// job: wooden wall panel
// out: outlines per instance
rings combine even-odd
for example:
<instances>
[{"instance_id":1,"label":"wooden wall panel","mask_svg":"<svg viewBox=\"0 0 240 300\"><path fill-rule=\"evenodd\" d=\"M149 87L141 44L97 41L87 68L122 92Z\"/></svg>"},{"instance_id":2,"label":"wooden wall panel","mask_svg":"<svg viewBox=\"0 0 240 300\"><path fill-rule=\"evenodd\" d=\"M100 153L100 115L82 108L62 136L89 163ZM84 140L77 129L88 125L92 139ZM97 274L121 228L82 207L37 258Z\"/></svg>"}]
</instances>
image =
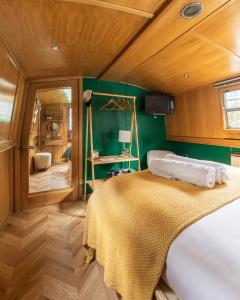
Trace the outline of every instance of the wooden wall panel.
<instances>
[{"instance_id":1,"label":"wooden wall panel","mask_svg":"<svg viewBox=\"0 0 240 300\"><path fill-rule=\"evenodd\" d=\"M18 71L13 63L10 59L6 51L0 43L0 67L1 65L0 74L0 142L9 140L10 129L12 113L13 109L16 89L18 77Z\"/></svg>"},{"instance_id":2,"label":"wooden wall panel","mask_svg":"<svg viewBox=\"0 0 240 300\"><path fill-rule=\"evenodd\" d=\"M17 88L14 105L14 107L11 126L10 133L10 139L16 141L16 145L18 146L20 142L20 138L22 119L24 107L24 94L25 80L22 74L23 73L19 73L18 79Z\"/></svg>"},{"instance_id":3,"label":"wooden wall panel","mask_svg":"<svg viewBox=\"0 0 240 300\"><path fill-rule=\"evenodd\" d=\"M195 90L191 92L179 95L175 97L175 109L174 113L166 118L167 130L167 135L186 136L195 137L218 138L223 137L222 122L222 115L218 93L218 90L210 86L208 86L203 88Z\"/></svg>"},{"instance_id":4,"label":"wooden wall panel","mask_svg":"<svg viewBox=\"0 0 240 300\"><path fill-rule=\"evenodd\" d=\"M15 63L5 46L0 39L0 176L1 180L0 189L0 230L10 212L11 212L17 208L15 196L20 195L15 189L15 185L20 187L17 181L21 179L18 172L20 166L17 162L19 157L19 140L21 128L21 124L24 108L23 97L25 82L24 77ZM14 179L14 171L16 173Z\"/></svg>"},{"instance_id":5,"label":"wooden wall panel","mask_svg":"<svg viewBox=\"0 0 240 300\"><path fill-rule=\"evenodd\" d=\"M3 152L0 152L0 176L1 180L0 191L0 231L8 216L12 209L13 204L14 190L13 166L14 161L13 160L13 149L8 150Z\"/></svg>"},{"instance_id":6,"label":"wooden wall panel","mask_svg":"<svg viewBox=\"0 0 240 300\"><path fill-rule=\"evenodd\" d=\"M222 90L215 88L211 85L197 89L187 93L181 94L175 97L175 110L173 114L166 117L166 121L167 135L169 140L173 140L197 143L202 143L228 146L240 146L240 132L233 132L224 129L224 122L221 96Z\"/></svg>"}]
</instances>

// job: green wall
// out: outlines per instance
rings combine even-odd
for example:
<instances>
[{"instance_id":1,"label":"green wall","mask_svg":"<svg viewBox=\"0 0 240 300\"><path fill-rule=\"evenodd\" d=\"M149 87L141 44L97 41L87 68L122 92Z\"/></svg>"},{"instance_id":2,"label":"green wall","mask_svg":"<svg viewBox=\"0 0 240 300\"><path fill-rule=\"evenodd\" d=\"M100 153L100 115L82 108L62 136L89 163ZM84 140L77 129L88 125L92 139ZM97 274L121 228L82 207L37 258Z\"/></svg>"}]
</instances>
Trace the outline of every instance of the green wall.
<instances>
[{"instance_id":1,"label":"green wall","mask_svg":"<svg viewBox=\"0 0 240 300\"><path fill-rule=\"evenodd\" d=\"M230 156L231 152L238 151L240 150L240 149L236 148L226 147L208 145L198 144L188 143L178 142L171 142L171 150L180 155L187 155L190 157L200 159L210 160L227 164L230 164Z\"/></svg>"},{"instance_id":2,"label":"green wall","mask_svg":"<svg viewBox=\"0 0 240 300\"><path fill-rule=\"evenodd\" d=\"M164 117L160 116L156 118L150 115L145 114L144 109L144 96L151 93L141 88L126 84L106 82L91 78L83 78L83 90L90 89L96 92L101 92L136 96L137 119L139 134L139 141L141 164L142 169L147 168L146 154L150 150L158 149L169 150L181 155L186 155L193 158L209 160L230 164L230 153L236 151L240 151L238 148L234 148L179 142L166 142L166 131L164 121ZM92 101L93 121L94 143L94 149L100 150L100 155L117 155L121 153L121 145L118 141L118 131L121 129L126 130L130 129L130 123L131 119L129 111L100 111L99 108L111 98L95 96ZM116 164L108 164L95 167L95 174L96 178L105 178L109 170L128 166L123 163ZM86 111L84 105L83 116L83 137L85 141L85 121ZM91 179L91 169L89 164L88 179ZM84 150L85 148L85 142L83 142L83 160L85 156ZM133 141L133 154L135 154L135 141ZM132 162L132 167L137 169L137 164Z\"/></svg>"},{"instance_id":3,"label":"green wall","mask_svg":"<svg viewBox=\"0 0 240 300\"><path fill-rule=\"evenodd\" d=\"M163 117L154 118L153 116L145 114L144 109L144 96L150 92L141 88L126 84L114 83L102 81L90 78L83 78L83 90L90 89L96 92L101 92L136 96L137 119L139 135L139 143L141 163L141 168L144 169L147 167L146 157L147 151L154 149L171 149L171 143L166 142L166 131ZM100 106L106 103L110 98L106 97L94 96L92 102L93 121L94 143L94 149L100 150L100 155L117 155L121 153L121 145L118 141L118 131L121 129L130 130L130 123L131 119L130 115L130 111L99 111ZM116 164L108 164L95 167L95 174L96 178L105 178L109 170L127 166L122 163ZM83 117L83 124L85 125L86 110L84 106ZM85 140L85 126L83 125L83 130L84 142ZM133 162L132 166L137 170L137 164ZM135 145L133 140L133 154L135 154ZM83 154L84 156L85 143L84 144ZM91 173L89 167L89 175Z\"/></svg>"}]
</instances>

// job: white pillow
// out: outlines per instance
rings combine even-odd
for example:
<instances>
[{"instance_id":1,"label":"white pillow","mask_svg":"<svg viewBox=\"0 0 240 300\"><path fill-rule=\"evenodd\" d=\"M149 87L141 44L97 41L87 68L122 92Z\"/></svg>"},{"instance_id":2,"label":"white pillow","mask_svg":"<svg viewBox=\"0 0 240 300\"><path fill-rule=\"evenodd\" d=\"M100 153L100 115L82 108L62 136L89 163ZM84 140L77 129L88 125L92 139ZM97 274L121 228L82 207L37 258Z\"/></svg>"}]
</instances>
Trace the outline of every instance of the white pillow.
<instances>
[{"instance_id":1,"label":"white pillow","mask_svg":"<svg viewBox=\"0 0 240 300\"><path fill-rule=\"evenodd\" d=\"M174 152L163 150L150 150L152 151L148 151L147 156L147 164L148 168L150 168L150 164L153 159L157 159L162 158L167 154L175 154Z\"/></svg>"}]
</instances>

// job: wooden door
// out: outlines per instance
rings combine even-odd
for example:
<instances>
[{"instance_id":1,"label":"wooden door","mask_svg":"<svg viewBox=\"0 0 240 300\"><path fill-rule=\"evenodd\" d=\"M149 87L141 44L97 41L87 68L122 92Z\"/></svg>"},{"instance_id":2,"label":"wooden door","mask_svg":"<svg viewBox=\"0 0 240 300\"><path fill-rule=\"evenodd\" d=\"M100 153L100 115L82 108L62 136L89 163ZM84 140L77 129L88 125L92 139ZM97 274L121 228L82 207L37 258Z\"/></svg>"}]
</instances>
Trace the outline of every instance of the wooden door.
<instances>
[{"instance_id":1,"label":"wooden door","mask_svg":"<svg viewBox=\"0 0 240 300\"><path fill-rule=\"evenodd\" d=\"M79 96L81 93L81 82L77 79L70 79L68 80L47 81L41 82L30 82L27 95L27 99L22 132L21 137L21 204L22 208L28 208L46 205L68 201L78 200L81 196L81 190L82 172L81 168L82 146L81 138L82 134L81 128L82 116L82 108L79 104ZM71 172L71 183L67 186L49 189L40 191L37 189L31 191L29 183L31 179L29 175L31 162L30 157L30 153L34 147L30 143L30 136L32 133L33 115L36 102L36 96L39 91L45 91L52 90L55 89L71 89L71 112L72 116L71 139L71 167L69 167L69 172ZM49 172L53 166L45 170L38 170L40 177L35 177L35 181L36 185L41 184L41 179L38 183L38 178L43 178L47 184L49 179L54 177L54 173ZM38 147L36 153L41 154L47 150L40 151ZM46 139L39 133L40 139ZM42 117L39 112L39 118L42 119ZM60 141L54 141L53 145ZM49 177L49 173L53 174Z\"/></svg>"}]
</instances>

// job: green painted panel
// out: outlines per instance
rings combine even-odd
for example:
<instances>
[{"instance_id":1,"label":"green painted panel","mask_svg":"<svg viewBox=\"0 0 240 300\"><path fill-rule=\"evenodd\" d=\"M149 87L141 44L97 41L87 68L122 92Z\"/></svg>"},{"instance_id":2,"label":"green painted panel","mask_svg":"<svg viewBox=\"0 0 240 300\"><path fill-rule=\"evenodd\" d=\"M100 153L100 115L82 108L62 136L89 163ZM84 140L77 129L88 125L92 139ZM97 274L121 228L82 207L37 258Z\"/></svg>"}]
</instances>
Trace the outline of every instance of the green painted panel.
<instances>
[{"instance_id":1,"label":"green painted panel","mask_svg":"<svg viewBox=\"0 0 240 300\"><path fill-rule=\"evenodd\" d=\"M83 78L83 90L90 89L96 92L101 92L136 96L137 119L139 135L139 143L141 162L141 168L144 169L147 167L146 158L147 151L154 149L170 149L172 144L166 141L166 132L163 116L155 118L153 116L145 114L144 109L144 96L150 93L149 91L133 86L125 84L107 82L89 78ZM95 96L92 101L93 122L94 142L94 149L100 150L100 155L119 155L121 152L121 145L118 141L118 131L121 129L130 130L130 122L131 120L130 111L99 111L100 106L106 103L110 99L106 97ZM124 167L124 164L117 163L119 164L108 164L95 167L96 173L96 178L105 178L109 170ZM86 112L84 107L83 124L85 125ZM85 141L85 127L83 126L83 135ZM135 152L135 145L133 140L133 155ZM133 162L132 166L137 169L137 164Z\"/></svg>"},{"instance_id":2,"label":"green painted panel","mask_svg":"<svg viewBox=\"0 0 240 300\"><path fill-rule=\"evenodd\" d=\"M231 152L238 151L240 151L240 149L238 148L225 147L208 145L198 144L189 143L177 142L171 142L172 150L176 153L180 155L186 155L193 158L209 160L223 163L228 164L230 164L230 156Z\"/></svg>"}]
</instances>

